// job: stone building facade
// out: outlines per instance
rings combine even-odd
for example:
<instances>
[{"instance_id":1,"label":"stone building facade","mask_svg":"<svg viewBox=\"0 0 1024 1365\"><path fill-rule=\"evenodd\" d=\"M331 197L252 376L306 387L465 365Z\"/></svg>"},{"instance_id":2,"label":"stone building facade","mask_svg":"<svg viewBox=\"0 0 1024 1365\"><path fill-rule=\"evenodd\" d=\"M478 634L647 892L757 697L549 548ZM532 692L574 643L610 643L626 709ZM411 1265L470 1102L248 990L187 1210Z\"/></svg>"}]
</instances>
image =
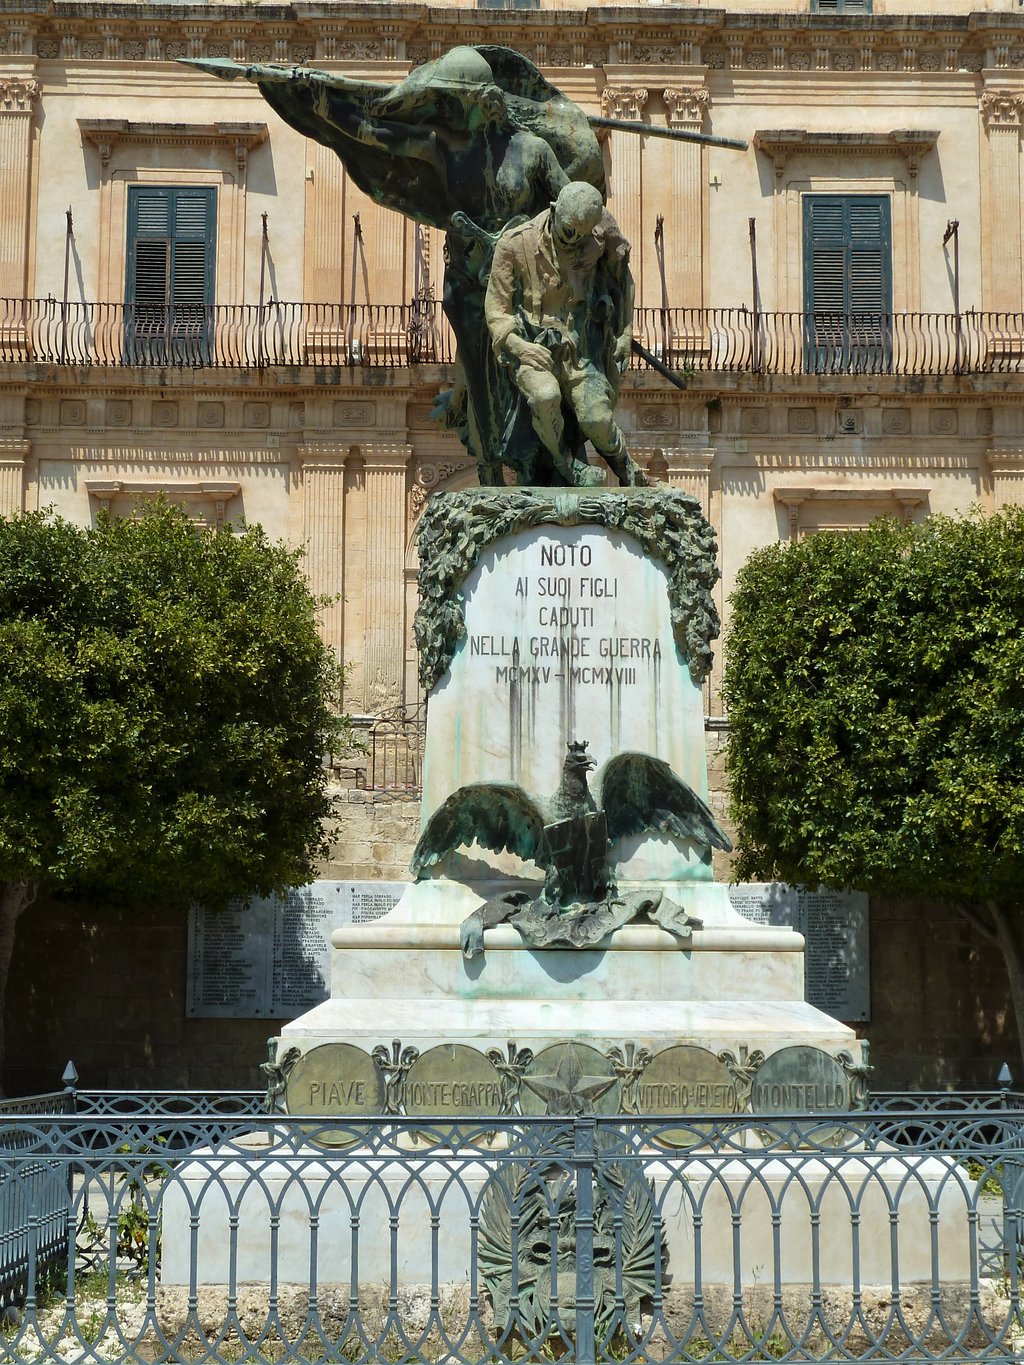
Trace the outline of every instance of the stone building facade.
<instances>
[{"instance_id":1,"label":"stone building facade","mask_svg":"<svg viewBox=\"0 0 1024 1365\"><path fill-rule=\"evenodd\" d=\"M222 83L174 61L187 56L311 64L365 79L394 80L455 44L498 43L519 49L588 113L749 140L747 152L611 131L604 140L611 210L632 242L640 340L680 378L679 388L642 363L626 376L621 410L633 452L653 476L697 494L720 535L722 616L739 567L754 547L823 528L861 526L882 512L910 519L1024 499L1024 339L1021 124L1024 119L1024 15L1009 1L786 0L772 4L572 5L471 9L438 3L146 4L8 0L0 17L0 514L47 506L80 523L162 491L206 523L261 521L271 535L304 547L313 588L334 595L323 630L349 669L345 707L361 716L416 702L414 526L430 494L476 481L459 441L430 420L431 400L450 378L451 342L440 310L441 238L374 204L351 183L333 154L285 126L246 82ZM712 746L720 714L715 673L706 698ZM354 872L341 841L333 870ZM185 305L160 311L177 288Z\"/></svg>"}]
</instances>

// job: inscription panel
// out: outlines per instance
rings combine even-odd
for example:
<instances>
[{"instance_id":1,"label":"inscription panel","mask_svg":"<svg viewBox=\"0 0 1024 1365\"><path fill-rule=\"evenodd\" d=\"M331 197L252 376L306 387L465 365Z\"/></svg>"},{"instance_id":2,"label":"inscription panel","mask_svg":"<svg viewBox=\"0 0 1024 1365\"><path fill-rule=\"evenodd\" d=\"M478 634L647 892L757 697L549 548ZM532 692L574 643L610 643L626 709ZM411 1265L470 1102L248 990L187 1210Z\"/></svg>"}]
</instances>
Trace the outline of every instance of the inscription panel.
<instances>
[{"instance_id":1,"label":"inscription panel","mask_svg":"<svg viewBox=\"0 0 1024 1365\"><path fill-rule=\"evenodd\" d=\"M378 920L392 908L405 889L405 883L319 881L291 891L286 897L254 898L248 906L238 904L217 912L193 905L188 920L186 1015L198 1018L289 1018L329 998L331 934L336 927Z\"/></svg>"},{"instance_id":2,"label":"inscription panel","mask_svg":"<svg viewBox=\"0 0 1024 1365\"><path fill-rule=\"evenodd\" d=\"M663 757L694 790L706 794L702 696L675 644L666 570L626 533L590 527L544 526L498 541L486 551L464 582L466 633L452 659L449 676L431 698L431 744L450 757L449 765L426 764L422 809L429 814L459 785L476 781L514 781L532 793L547 794L558 788L567 741L585 738L598 765L619 751L634 750ZM697 855L681 843L638 836L620 849L619 877L624 881L711 877Z\"/></svg>"},{"instance_id":3,"label":"inscription panel","mask_svg":"<svg viewBox=\"0 0 1024 1365\"><path fill-rule=\"evenodd\" d=\"M758 923L792 927L805 937L805 997L810 1004L841 1021L849 1023L867 1021L870 1017L869 931L868 898L865 893L796 887L780 883L731 884L728 889L732 906L747 919Z\"/></svg>"},{"instance_id":4,"label":"inscription panel","mask_svg":"<svg viewBox=\"0 0 1024 1365\"><path fill-rule=\"evenodd\" d=\"M521 609L522 627L511 633L469 633L468 650L470 659L494 660L494 684L500 687L530 686L628 688L653 681L664 659L675 654L674 646L652 632L633 629L621 622L617 599L629 595L622 575L601 564L601 546L565 544L549 541L538 544L532 557L514 577L514 606Z\"/></svg>"},{"instance_id":5,"label":"inscription panel","mask_svg":"<svg viewBox=\"0 0 1024 1365\"><path fill-rule=\"evenodd\" d=\"M287 1093L288 1109L291 1114L312 1115L364 1116L382 1114L384 1105L384 1084L382 1075L373 1060L359 1048L343 1042L331 1042L316 1047L307 1052L297 1061L288 1078Z\"/></svg>"},{"instance_id":6,"label":"inscription panel","mask_svg":"<svg viewBox=\"0 0 1024 1365\"><path fill-rule=\"evenodd\" d=\"M636 1107L640 1114L681 1114L718 1112L733 1113L738 1107L737 1088L727 1069L712 1052L697 1046L677 1045L659 1052L641 1075L636 1085Z\"/></svg>"}]
</instances>

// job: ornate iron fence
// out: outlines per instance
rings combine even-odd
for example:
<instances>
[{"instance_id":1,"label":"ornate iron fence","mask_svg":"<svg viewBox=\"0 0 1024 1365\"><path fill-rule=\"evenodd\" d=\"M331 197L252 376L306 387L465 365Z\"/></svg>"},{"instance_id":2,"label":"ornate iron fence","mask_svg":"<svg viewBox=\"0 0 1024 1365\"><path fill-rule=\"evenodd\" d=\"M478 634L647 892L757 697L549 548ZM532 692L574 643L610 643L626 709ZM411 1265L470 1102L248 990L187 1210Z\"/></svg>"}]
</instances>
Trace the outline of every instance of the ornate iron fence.
<instances>
[{"instance_id":1,"label":"ornate iron fence","mask_svg":"<svg viewBox=\"0 0 1024 1365\"><path fill-rule=\"evenodd\" d=\"M437 301L405 305L338 305L275 301L262 305L225 305L191 308L186 319L171 310L147 309L143 319L122 303L63 303L53 299L0 299L0 362L149 367L395 367L452 363L455 347L451 330ZM633 321L638 342L677 375L718 372L859 375L923 375L1019 373L1024 369L1024 313L857 313L755 312L744 308L638 308ZM644 368L647 362L634 354L633 367Z\"/></svg>"},{"instance_id":2,"label":"ornate iron fence","mask_svg":"<svg viewBox=\"0 0 1024 1365\"><path fill-rule=\"evenodd\" d=\"M35 1265L45 1268L61 1262L65 1255L68 1240L69 1170L45 1158L29 1157L19 1164L18 1177L14 1178L2 1159L8 1155L25 1152L34 1146L31 1134L19 1122L25 1106L17 1101L0 1101L0 1310L26 1292L31 1268ZM35 1113L55 1115L70 1112L74 1100L69 1091L36 1096L32 1106Z\"/></svg>"},{"instance_id":3,"label":"ornate iron fence","mask_svg":"<svg viewBox=\"0 0 1024 1365\"><path fill-rule=\"evenodd\" d=\"M469 1362L532 1361L1003 1360L1020 1353L1023 1127L1019 1096L941 1107L890 1098L879 1110L811 1118L775 1114L551 1118L362 1117L348 1121L264 1113L261 1096L235 1096L227 1106L154 1096L84 1097L78 1115L43 1113L26 1101L17 1148L0 1148L0 1178L26 1190L28 1267L19 1303L0 1333L0 1360L224 1361ZM31 1165L46 1167L65 1205L68 1229L60 1269L43 1264Z\"/></svg>"}]
</instances>

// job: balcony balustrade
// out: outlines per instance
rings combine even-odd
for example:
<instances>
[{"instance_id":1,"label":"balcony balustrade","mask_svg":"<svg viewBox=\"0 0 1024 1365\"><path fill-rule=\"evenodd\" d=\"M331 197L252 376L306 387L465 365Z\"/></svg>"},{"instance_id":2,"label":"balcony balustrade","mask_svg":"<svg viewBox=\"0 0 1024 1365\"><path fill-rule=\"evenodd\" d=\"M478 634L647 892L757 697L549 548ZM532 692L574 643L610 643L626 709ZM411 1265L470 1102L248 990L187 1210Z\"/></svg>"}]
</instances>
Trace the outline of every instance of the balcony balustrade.
<instances>
[{"instance_id":1,"label":"balcony balustrade","mask_svg":"<svg viewBox=\"0 0 1024 1365\"><path fill-rule=\"evenodd\" d=\"M189 368L351 367L392 368L453 362L455 341L439 304L433 301L402 305L338 305L272 301L264 305L229 305L156 308L113 303L66 303L51 299L0 299L0 363L43 363L48 365ZM1002 374L1024 372L1024 313L858 313L756 312L741 308L639 308L634 315L635 338L646 351L680 377L716 373L787 375L905 376ZM650 362L636 352L631 366L643 370Z\"/></svg>"}]
</instances>

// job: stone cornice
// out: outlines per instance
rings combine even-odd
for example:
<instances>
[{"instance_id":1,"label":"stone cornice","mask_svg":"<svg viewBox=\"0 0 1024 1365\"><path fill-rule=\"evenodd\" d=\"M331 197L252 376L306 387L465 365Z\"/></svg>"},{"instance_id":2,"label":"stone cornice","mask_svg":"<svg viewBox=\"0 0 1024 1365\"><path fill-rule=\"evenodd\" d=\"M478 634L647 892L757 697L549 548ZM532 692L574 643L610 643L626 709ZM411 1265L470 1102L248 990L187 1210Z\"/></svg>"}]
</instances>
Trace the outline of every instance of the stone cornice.
<instances>
[{"instance_id":1,"label":"stone cornice","mask_svg":"<svg viewBox=\"0 0 1024 1365\"><path fill-rule=\"evenodd\" d=\"M809 501L862 502L894 501L905 507L917 506L927 501L929 490L925 488L888 487L867 482L854 487L837 487L829 488L812 485L773 489L774 500L786 507L798 506Z\"/></svg>"},{"instance_id":2,"label":"stone cornice","mask_svg":"<svg viewBox=\"0 0 1024 1365\"><path fill-rule=\"evenodd\" d=\"M268 137L269 131L267 123L245 122L220 122L209 124L154 123L115 119L79 119L78 124L83 141L97 147L103 167L107 166L115 149L122 144L134 146L147 145L202 147L219 146L228 147L233 152L240 174L244 173L249 152Z\"/></svg>"},{"instance_id":3,"label":"stone cornice","mask_svg":"<svg viewBox=\"0 0 1024 1365\"><path fill-rule=\"evenodd\" d=\"M811 485L795 488L777 488L773 490L774 501L786 510L790 537L796 540L800 531L800 510L807 503L844 503L854 506L884 507L893 506L900 520L908 520L914 508L927 506L929 494L928 488L887 487L866 482L862 487L816 487Z\"/></svg>"},{"instance_id":4,"label":"stone cornice","mask_svg":"<svg viewBox=\"0 0 1024 1365\"><path fill-rule=\"evenodd\" d=\"M776 176L781 177L790 156L807 153L832 156L845 155L899 155L906 162L909 176L913 177L917 174L921 157L935 146L940 133L933 130L895 130L885 133L810 132L805 130L756 130L753 139L755 147L772 158Z\"/></svg>"},{"instance_id":5,"label":"stone cornice","mask_svg":"<svg viewBox=\"0 0 1024 1365\"><path fill-rule=\"evenodd\" d=\"M7 33L7 51L51 61L169 61L181 56L226 56L255 61L420 63L459 43L492 42L513 46L545 67L592 67L618 63L706 65L710 69L913 72L956 72L1024 68L1024 13L982 12L966 15L861 15L736 13L665 6L653 14L650 8L608 6L569 10L470 10L447 6L347 4L342 12L316 4L194 7L156 4L18 3L0 4L0 34Z\"/></svg>"},{"instance_id":6,"label":"stone cornice","mask_svg":"<svg viewBox=\"0 0 1024 1365\"><path fill-rule=\"evenodd\" d=\"M85 485L89 496L104 501L120 496L153 497L165 492L199 501L223 502L237 495L241 490L240 483L233 481L186 481L170 476L162 479L136 482L117 480L86 480Z\"/></svg>"}]
</instances>

